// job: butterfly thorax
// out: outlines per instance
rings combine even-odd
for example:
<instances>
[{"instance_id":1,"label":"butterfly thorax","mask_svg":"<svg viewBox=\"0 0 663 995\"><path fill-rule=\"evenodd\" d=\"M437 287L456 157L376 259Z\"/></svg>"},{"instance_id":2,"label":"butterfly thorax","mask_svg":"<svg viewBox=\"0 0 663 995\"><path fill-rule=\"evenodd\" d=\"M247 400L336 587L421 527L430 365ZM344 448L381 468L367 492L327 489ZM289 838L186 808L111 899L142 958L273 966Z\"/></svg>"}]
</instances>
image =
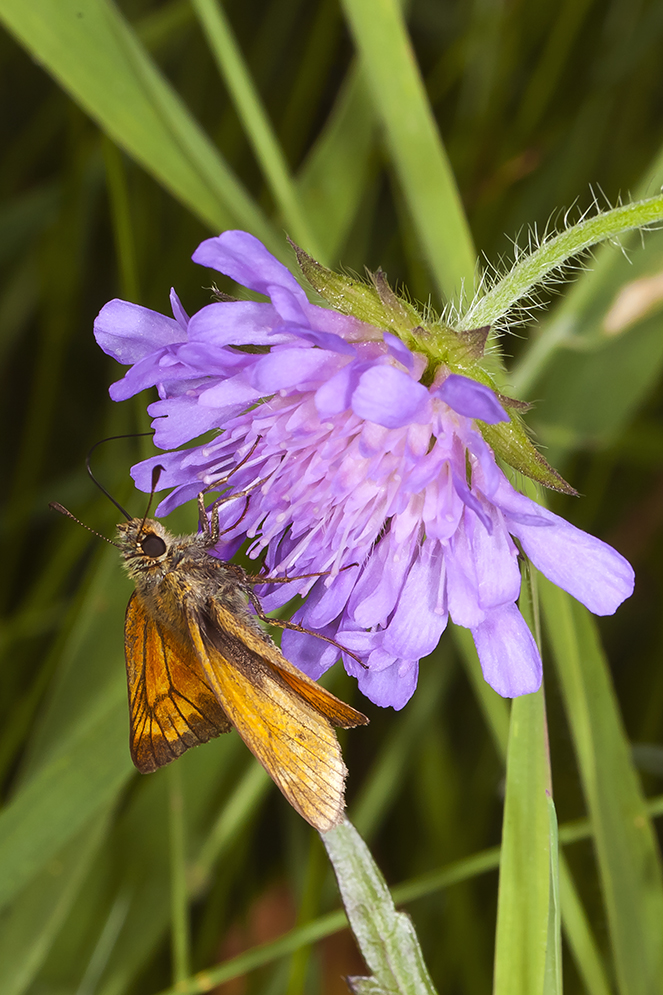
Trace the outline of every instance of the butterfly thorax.
<instances>
[{"instance_id":1,"label":"butterfly thorax","mask_svg":"<svg viewBox=\"0 0 663 995\"><path fill-rule=\"evenodd\" d=\"M123 556L124 566L135 584L137 595L166 622L176 629L182 628L183 614L190 612L200 614L214 601L219 601L254 624L247 607L247 597L237 569L210 555L206 538L203 534L174 536L157 521L133 519L118 526L118 542Z\"/></svg>"}]
</instances>

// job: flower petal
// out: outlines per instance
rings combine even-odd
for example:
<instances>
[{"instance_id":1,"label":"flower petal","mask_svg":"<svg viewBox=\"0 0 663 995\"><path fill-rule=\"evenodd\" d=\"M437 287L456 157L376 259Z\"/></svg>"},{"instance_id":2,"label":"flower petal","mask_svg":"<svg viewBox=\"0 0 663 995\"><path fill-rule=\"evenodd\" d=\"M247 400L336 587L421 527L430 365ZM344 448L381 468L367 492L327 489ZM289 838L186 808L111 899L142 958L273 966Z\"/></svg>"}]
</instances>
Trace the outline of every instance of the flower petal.
<instances>
[{"instance_id":1,"label":"flower petal","mask_svg":"<svg viewBox=\"0 0 663 995\"><path fill-rule=\"evenodd\" d=\"M310 387L311 382L319 382L338 369L338 354L302 346L298 348L281 347L260 358L253 368L251 375L252 385L263 394L271 394L279 390L297 387L302 390Z\"/></svg>"},{"instance_id":2,"label":"flower petal","mask_svg":"<svg viewBox=\"0 0 663 995\"><path fill-rule=\"evenodd\" d=\"M524 551L534 564L549 580L569 593L596 615L609 615L614 613L621 603L633 593L635 579L633 569L625 558L606 543L586 533L550 512L546 512L546 524L533 526L507 520L509 530L521 541Z\"/></svg>"},{"instance_id":3,"label":"flower petal","mask_svg":"<svg viewBox=\"0 0 663 995\"><path fill-rule=\"evenodd\" d=\"M268 290L272 304L282 320L286 323L300 326L304 326L308 325L303 305L306 302L301 300L301 296L292 292L292 290L288 287L279 286L275 284L270 284Z\"/></svg>"},{"instance_id":4,"label":"flower petal","mask_svg":"<svg viewBox=\"0 0 663 995\"><path fill-rule=\"evenodd\" d=\"M259 240L249 233L238 230L228 230L218 236L203 241L192 255L193 261L201 265L213 268L230 277L239 284L269 296L271 286L280 286L288 289L303 304L307 304L307 298L305 293L289 270L274 257Z\"/></svg>"},{"instance_id":5,"label":"flower petal","mask_svg":"<svg viewBox=\"0 0 663 995\"><path fill-rule=\"evenodd\" d=\"M370 700L381 707L392 707L397 711L403 708L411 698L416 688L418 676L418 660L405 661L396 659L391 665L377 671L369 668L360 672L357 676L359 689Z\"/></svg>"},{"instance_id":6,"label":"flower petal","mask_svg":"<svg viewBox=\"0 0 663 995\"><path fill-rule=\"evenodd\" d=\"M458 374L450 374L445 380L442 385L434 389L432 393L441 399L459 414L491 424L505 421L509 421L509 417L502 407L495 394L489 387L476 381Z\"/></svg>"},{"instance_id":7,"label":"flower petal","mask_svg":"<svg viewBox=\"0 0 663 995\"><path fill-rule=\"evenodd\" d=\"M380 625L385 625L397 602L414 553L416 532L413 532L408 539L398 543L394 543L390 534L384 536L373 551L360 576L348 604L348 615L360 627L371 628Z\"/></svg>"},{"instance_id":8,"label":"flower petal","mask_svg":"<svg viewBox=\"0 0 663 995\"><path fill-rule=\"evenodd\" d=\"M197 437L223 423L230 413L228 409L201 407L196 397L182 396L160 400L148 406L148 412L153 419L154 436L153 440L155 445L163 449L173 449Z\"/></svg>"},{"instance_id":9,"label":"flower petal","mask_svg":"<svg viewBox=\"0 0 663 995\"><path fill-rule=\"evenodd\" d=\"M569 593L596 615L612 615L622 602L633 593L635 579L633 569L626 559L609 545L572 525L514 489L500 471L501 481L493 500L503 511L509 531L521 541L524 550L534 564L548 579Z\"/></svg>"},{"instance_id":10,"label":"flower petal","mask_svg":"<svg viewBox=\"0 0 663 995\"><path fill-rule=\"evenodd\" d=\"M396 336L392 333L384 331L384 341L387 345L389 354L404 365L410 374L414 368L414 357L410 349Z\"/></svg>"},{"instance_id":11,"label":"flower petal","mask_svg":"<svg viewBox=\"0 0 663 995\"><path fill-rule=\"evenodd\" d=\"M388 428L399 428L412 422L421 423L427 421L430 416L430 397L426 388L401 370L389 365L375 365L362 374L352 399L352 410L360 417Z\"/></svg>"},{"instance_id":12,"label":"flower petal","mask_svg":"<svg viewBox=\"0 0 663 995\"><path fill-rule=\"evenodd\" d=\"M356 355L356 351L354 347L339 336L334 333L312 330L308 328L298 327L292 325L288 327L291 334L313 345L326 350L348 355L354 358Z\"/></svg>"},{"instance_id":13,"label":"flower petal","mask_svg":"<svg viewBox=\"0 0 663 995\"><path fill-rule=\"evenodd\" d=\"M350 408L352 397L355 391L360 377L366 365L352 362L347 364L322 384L315 393L315 404L318 411L323 418L328 416L340 414Z\"/></svg>"},{"instance_id":14,"label":"flower petal","mask_svg":"<svg viewBox=\"0 0 663 995\"><path fill-rule=\"evenodd\" d=\"M465 525L475 569L478 603L483 610L491 609L507 603L516 601L520 593L521 579L516 547L512 540L501 513L498 509L486 502L484 511L492 520L492 527L489 533L485 528L483 522L470 512L466 512Z\"/></svg>"},{"instance_id":15,"label":"flower petal","mask_svg":"<svg viewBox=\"0 0 663 995\"><path fill-rule=\"evenodd\" d=\"M418 660L432 652L437 645L447 623L447 613L440 611L440 591L443 586L444 561L441 546L430 543L420 548L403 586L394 614L384 632L382 644L385 650L400 658Z\"/></svg>"},{"instance_id":16,"label":"flower petal","mask_svg":"<svg viewBox=\"0 0 663 995\"><path fill-rule=\"evenodd\" d=\"M102 350L124 365L132 364L152 354L154 350L186 340L186 332L177 321L144 307L117 299L109 302L101 310L94 323L94 336Z\"/></svg>"},{"instance_id":17,"label":"flower petal","mask_svg":"<svg viewBox=\"0 0 663 995\"><path fill-rule=\"evenodd\" d=\"M528 627L515 604L510 604L488 611L481 625L471 628L485 680L500 696L512 698L537 691L541 683L542 667L539 651Z\"/></svg>"},{"instance_id":18,"label":"flower petal","mask_svg":"<svg viewBox=\"0 0 663 995\"><path fill-rule=\"evenodd\" d=\"M281 649L287 659L313 679L316 680L339 659L340 651L337 647L312 634L304 633L285 629L281 639ZM324 627L319 630L322 635L327 635L331 638L335 638L335 626Z\"/></svg>"},{"instance_id":19,"label":"flower petal","mask_svg":"<svg viewBox=\"0 0 663 995\"><path fill-rule=\"evenodd\" d=\"M478 626L485 619L485 613L479 603L478 582L476 576L474 560L466 527L466 510L445 552L446 568L446 583L448 610L455 624L470 628Z\"/></svg>"},{"instance_id":20,"label":"flower petal","mask_svg":"<svg viewBox=\"0 0 663 995\"><path fill-rule=\"evenodd\" d=\"M207 407L220 408L237 405L245 407L254 402L261 396L259 391L248 383L244 371L234 377L230 377L200 392L198 402L203 408Z\"/></svg>"},{"instance_id":21,"label":"flower petal","mask_svg":"<svg viewBox=\"0 0 663 995\"><path fill-rule=\"evenodd\" d=\"M273 307L266 303L237 301L239 302L215 302L204 307L189 319L188 332L190 341L201 340L214 347L252 345L272 345L292 340L290 335L279 331L280 319Z\"/></svg>"},{"instance_id":22,"label":"flower petal","mask_svg":"<svg viewBox=\"0 0 663 995\"><path fill-rule=\"evenodd\" d=\"M341 614L355 585L359 570L359 566L352 566L337 575L330 585L326 586L324 578L317 582L316 587L307 598L302 624L317 630L333 621Z\"/></svg>"},{"instance_id":23,"label":"flower petal","mask_svg":"<svg viewBox=\"0 0 663 995\"><path fill-rule=\"evenodd\" d=\"M170 293L170 302L174 318L183 329L186 330L189 322L189 316L183 307L179 298L174 288L171 288Z\"/></svg>"}]
</instances>

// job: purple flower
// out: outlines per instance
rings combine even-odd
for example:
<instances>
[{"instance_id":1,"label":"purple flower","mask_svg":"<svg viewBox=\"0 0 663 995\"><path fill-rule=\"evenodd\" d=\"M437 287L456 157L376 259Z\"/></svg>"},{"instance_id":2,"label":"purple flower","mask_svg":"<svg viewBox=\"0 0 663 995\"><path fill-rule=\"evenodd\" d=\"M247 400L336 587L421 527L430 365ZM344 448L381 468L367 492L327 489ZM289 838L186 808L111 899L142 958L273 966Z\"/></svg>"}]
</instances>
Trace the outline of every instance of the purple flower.
<instances>
[{"instance_id":1,"label":"purple flower","mask_svg":"<svg viewBox=\"0 0 663 995\"><path fill-rule=\"evenodd\" d=\"M611 614L633 590L633 571L622 555L513 490L476 423L495 424L510 419L492 390L413 349L391 333L347 315L311 304L292 274L248 233L229 231L203 242L192 258L269 297L269 302L229 301L210 304L188 319L173 291L173 319L116 299L103 308L95 324L96 340L105 351L132 368L110 391L116 401L156 385L159 397L148 409L154 420L156 445L169 451L215 429L211 440L137 464L132 473L138 486L148 491L154 463L165 466L160 484L173 490L156 511L161 515L225 479L233 492L252 488L248 500L230 501L221 506L222 539L216 553L227 559L248 539L250 556L264 555L270 575L326 574L265 588L263 603L268 611L284 604L297 593L307 596L293 620L336 640L364 660L365 668L343 653L346 669L357 677L361 691L379 705L402 708L416 687L419 660L435 648L449 618L472 631L487 682L503 696L511 697L535 691L541 682L541 661L535 642L516 605L521 585L515 536L526 554L543 573L598 614ZM285 630L282 647L291 660L316 679L340 654L335 647L309 635Z\"/></svg>"}]
</instances>

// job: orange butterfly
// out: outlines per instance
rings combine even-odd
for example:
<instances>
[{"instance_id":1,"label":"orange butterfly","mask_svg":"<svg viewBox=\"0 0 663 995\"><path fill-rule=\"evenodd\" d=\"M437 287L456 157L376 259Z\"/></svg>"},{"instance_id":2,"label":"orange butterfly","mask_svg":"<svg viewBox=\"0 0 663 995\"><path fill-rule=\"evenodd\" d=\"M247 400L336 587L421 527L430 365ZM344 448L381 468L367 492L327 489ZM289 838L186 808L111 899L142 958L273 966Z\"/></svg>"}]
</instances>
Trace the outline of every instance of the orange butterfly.
<instances>
[{"instance_id":1,"label":"orange butterfly","mask_svg":"<svg viewBox=\"0 0 663 995\"><path fill-rule=\"evenodd\" d=\"M200 494L202 533L174 538L158 521L134 518L118 526L119 545L127 571L137 585L126 610L125 645L130 707L130 744L132 759L140 771L149 772L171 762L183 752L234 727L295 809L316 829L323 833L337 825L343 816L345 769L334 727L348 728L366 724L369 720L310 679L284 657L248 609L249 601L262 613L249 578L241 568L210 556L208 550L218 541L218 519L214 512L210 528Z\"/></svg>"}]
</instances>

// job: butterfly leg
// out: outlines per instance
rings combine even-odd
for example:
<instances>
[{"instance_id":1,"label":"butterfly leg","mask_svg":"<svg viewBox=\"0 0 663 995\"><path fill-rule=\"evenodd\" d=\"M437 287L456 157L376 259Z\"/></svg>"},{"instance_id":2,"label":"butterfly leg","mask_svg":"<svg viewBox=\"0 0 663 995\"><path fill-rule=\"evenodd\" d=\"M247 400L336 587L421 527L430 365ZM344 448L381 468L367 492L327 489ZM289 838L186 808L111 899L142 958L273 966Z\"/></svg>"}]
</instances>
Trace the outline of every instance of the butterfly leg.
<instances>
[{"instance_id":1,"label":"butterfly leg","mask_svg":"<svg viewBox=\"0 0 663 995\"><path fill-rule=\"evenodd\" d=\"M248 511L249 503L247 492L240 492L223 496L217 499L212 506L208 517L204 499L205 492L201 491L198 496L199 521L206 541L206 545L210 547L214 546L222 535L235 529L241 522ZM238 497L246 497L245 507L236 522L228 528L221 530L219 523L219 508L224 504Z\"/></svg>"},{"instance_id":2,"label":"butterfly leg","mask_svg":"<svg viewBox=\"0 0 663 995\"><path fill-rule=\"evenodd\" d=\"M269 616L263 611L262 606L258 597L248 586L246 592L259 618L268 624L314 636L333 645L342 652L353 658L363 669L368 670L367 665L353 652L332 638L301 626L298 624L290 621L274 619Z\"/></svg>"},{"instance_id":3,"label":"butterfly leg","mask_svg":"<svg viewBox=\"0 0 663 995\"><path fill-rule=\"evenodd\" d=\"M273 584L288 583L304 579L308 579L316 577L328 576L332 571L329 570L325 571L315 572L299 575L285 575L281 577L272 577L268 575L256 574L244 574L244 582L251 584ZM360 566L357 562L346 565L338 570L339 573L350 568Z\"/></svg>"}]
</instances>

